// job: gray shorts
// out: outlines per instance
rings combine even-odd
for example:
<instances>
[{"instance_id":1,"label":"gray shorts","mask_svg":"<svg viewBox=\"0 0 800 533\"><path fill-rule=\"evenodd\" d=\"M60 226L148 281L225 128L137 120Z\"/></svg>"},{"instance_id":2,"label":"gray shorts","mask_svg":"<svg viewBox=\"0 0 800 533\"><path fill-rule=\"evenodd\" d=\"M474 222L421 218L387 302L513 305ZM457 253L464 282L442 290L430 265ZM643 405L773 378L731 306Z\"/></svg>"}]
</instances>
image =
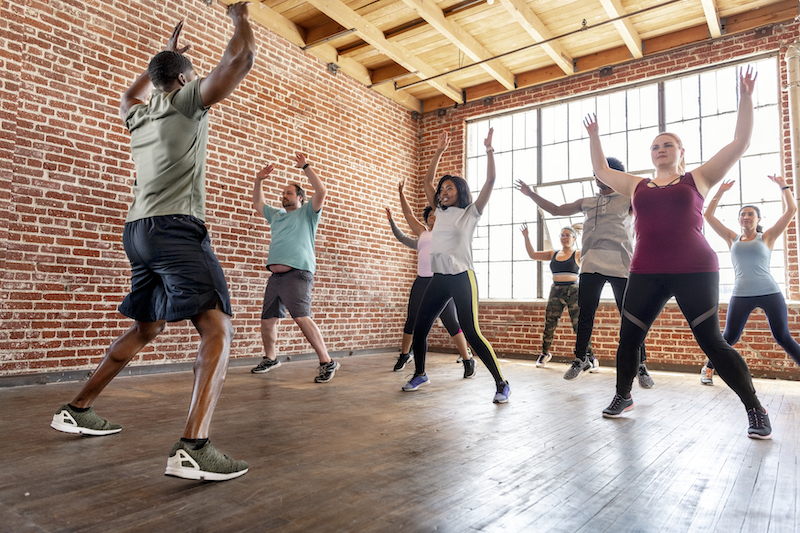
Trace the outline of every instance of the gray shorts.
<instances>
[{"instance_id":1,"label":"gray shorts","mask_svg":"<svg viewBox=\"0 0 800 533\"><path fill-rule=\"evenodd\" d=\"M304 317L311 317L311 292L314 282L314 275L309 271L293 269L285 273L272 273L267 283L262 310L261 319L285 318L287 309L293 318Z\"/></svg>"}]
</instances>

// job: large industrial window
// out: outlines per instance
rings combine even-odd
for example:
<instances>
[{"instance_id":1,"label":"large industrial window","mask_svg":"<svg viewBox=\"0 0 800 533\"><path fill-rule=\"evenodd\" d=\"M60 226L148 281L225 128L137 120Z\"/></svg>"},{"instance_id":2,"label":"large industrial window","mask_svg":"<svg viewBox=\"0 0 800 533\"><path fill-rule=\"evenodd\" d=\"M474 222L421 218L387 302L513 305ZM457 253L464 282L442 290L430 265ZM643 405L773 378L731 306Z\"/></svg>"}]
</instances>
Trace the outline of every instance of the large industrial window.
<instances>
[{"instance_id":1,"label":"large industrial window","mask_svg":"<svg viewBox=\"0 0 800 533\"><path fill-rule=\"evenodd\" d=\"M520 229L523 222L528 224L531 240L538 251L559 246L558 235L562 226L581 226L583 214L558 218L538 209L534 203L512 187L519 178L556 205L595 195L587 136L581 120L589 113L597 113L605 155L619 158L631 173L650 176L652 172L649 144L659 131L675 132L683 141L688 171L700 165L732 139L738 102L738 69L745 65L738 63L670 79L468 122L466 175L475 198L485 180L486 161L482 143L489 128L493 126L497 179L493 195L480 221L473 244L476 274L482 299L529 299L546 297L552 278L546 264L528 259ZM776 56L749 63L759 72L754 95L755 127L750 149L725 179L736 179L736 186L724 196L716 215L731 229L737 232L739 206L752 203L762 209L762 226L769 227L782 212L780 190L765 176L781 172L778 69ZM728 246L708 227L705 234L720 258L720 299L727 302L733 286L733 273ZM773 273L781 288L785 289L785 239L777 240L773 254ZM604 298L612 297L608 286ZM717 192L712 190L706 202Z\"/></svg>"}]
</instances>

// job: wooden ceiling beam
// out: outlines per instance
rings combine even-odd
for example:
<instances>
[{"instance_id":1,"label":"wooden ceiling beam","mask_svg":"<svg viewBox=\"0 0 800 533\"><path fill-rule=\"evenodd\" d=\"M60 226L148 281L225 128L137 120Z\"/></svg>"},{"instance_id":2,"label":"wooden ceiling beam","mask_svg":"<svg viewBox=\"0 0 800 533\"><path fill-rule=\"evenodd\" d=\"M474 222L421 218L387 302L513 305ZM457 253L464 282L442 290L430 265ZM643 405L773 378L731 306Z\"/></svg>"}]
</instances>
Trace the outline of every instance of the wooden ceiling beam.
<instances>
[{"instance_id":1,"label":"wooden ceiling beam","mask_svg":"<svg viewBox=\"0 0 800 533\"><path fill-rule=\"evenodd\" d=\"M402 45L388 41L380 29L359 15L340 0L307 0L308 3L344 27L349 28L354 28L360 37L374 47L381 53L410 71L417 71L419 77L424 79L433 77L439 74L435 69L420 59ZM461 89L450 84L444 79L435 79L427 82L433 87L457 103L461 103L464 99Z\"/></svg>"},{"instance_id":2,"label":"wooden ceiling beam","mask_svg":"<svg viewBox=\"0 0 800 533\"><path fill-rule=\"evenodd\" d=\"M642 44L642 40L629 18L621 20L615 20L613 23L617 31L620 35L629 50L632 57L639 59L643 57ZM627 14L624 8L619 0L600 0L603 7L610 18L615 19L623 16Z\"/></svg>"},{"instance_id":3,"label":"wooden ceiling beam","mask_svg":"<svg viewBox=\"0 0 800 533\"><path fill-rule=\"evenodd\" d=\"M542 42L554 37L546 26L535 14L528 6L525 0L501 0L504 7L511 14L515 21L527 31L536 42ZM566 74L570 75L574 73L573 58L563 48L559 43L555 41L544 43L540 46Z\"/></svg>"},{"instance_id":4,"label":"wooden ceiling beam","mask_svg":"<svg viewBox=\"0 0 800 533\"><path fill-rule=\"evenodd\" d=\"M475 62L490 60L494 56L468 32L456 23L446 19L443 11L431 0L403 0L407 6L416 11L418 15L434 28ZM515 86L514 76L502 63L499 59L483 63L479 65L507 90L513 90Z\"/></svg>"},{"instance_id":5,"label":"wooden ceiling beam","mask_svg":"<svg viewBox=\"0 0 800 533\"><path fill-rule=\"evenodd\" d=\"M709 29L709 32L712 38L716 38L722 36L721 28L721 24L715 0L701 0L702 5Z\"/></svg>"}]
</instances>

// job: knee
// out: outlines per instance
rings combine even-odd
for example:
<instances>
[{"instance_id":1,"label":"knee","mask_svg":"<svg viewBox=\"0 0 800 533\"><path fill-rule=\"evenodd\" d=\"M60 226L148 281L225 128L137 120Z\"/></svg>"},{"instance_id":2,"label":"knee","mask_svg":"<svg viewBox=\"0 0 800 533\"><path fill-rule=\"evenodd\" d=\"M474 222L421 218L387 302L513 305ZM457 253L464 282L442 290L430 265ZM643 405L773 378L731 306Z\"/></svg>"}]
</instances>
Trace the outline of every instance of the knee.
<instances>
[{"instance_id":1,"label":"knee","mask_svg":"<svg viewBox=\"0 0 800 533\"><path fill-rule=\"evenodd\" d=\"M156 337L165 329L166 323L165 321L154 322L150 323L138 322L137 320L132 327L129 332L137 337L144 344L148 343Z\"/></svg>"}]
</instances>

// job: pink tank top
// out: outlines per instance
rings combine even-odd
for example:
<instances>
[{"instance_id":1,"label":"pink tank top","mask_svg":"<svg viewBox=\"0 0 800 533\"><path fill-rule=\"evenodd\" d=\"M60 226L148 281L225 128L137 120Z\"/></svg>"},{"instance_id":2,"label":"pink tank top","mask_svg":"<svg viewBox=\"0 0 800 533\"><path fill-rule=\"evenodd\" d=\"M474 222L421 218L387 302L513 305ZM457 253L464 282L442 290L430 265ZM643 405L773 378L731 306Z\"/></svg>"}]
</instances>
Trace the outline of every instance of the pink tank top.
<instances>
[{"instance_id":1,"label":"pink tank top","mask_svg":"<svg viewBox=\"0 0 800 533\"><path fill-rule=\"evenodd\" d=\"M704 199L697 189L691 173L687 172L679 182L663 188L648 187L649 178L641 180L634 192L632 203L635 221L636 242L631 264L631 272L639 274L653 274L715 272L719 270L717 255L710 246L702 232L704 219L702 213Z\"/></svg>"}]
</instances>

